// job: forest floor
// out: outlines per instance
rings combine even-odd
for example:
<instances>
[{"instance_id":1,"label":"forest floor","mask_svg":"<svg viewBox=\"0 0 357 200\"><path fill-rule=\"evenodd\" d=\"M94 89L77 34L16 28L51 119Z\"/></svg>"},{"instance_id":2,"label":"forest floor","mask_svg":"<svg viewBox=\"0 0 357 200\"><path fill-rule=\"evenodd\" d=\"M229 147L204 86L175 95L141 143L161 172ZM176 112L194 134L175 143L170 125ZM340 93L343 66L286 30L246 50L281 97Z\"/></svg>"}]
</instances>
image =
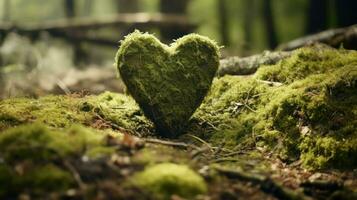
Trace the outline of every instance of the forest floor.
<instances>
[{"instance_id":1,"label":"forest floor","mask_svg":"<svg viewBox=\"0 0 357 200\"><path fill-rule=\"evenodd\" d=\"M48 95L37 98L8 98L0 101L0 199L216 199L357 199L357 53L353 51L332 49L324 46L313 46L297 50L289 57L274 65L261 67L253 76L223 76L214 80L211 90L201 106L192 117L187 132L176 139L162 138L156 135L153 125L144 115L133 99L129 95L109 92L93 95L83 92L65 95Z\"/></svg>"}]
</instances>

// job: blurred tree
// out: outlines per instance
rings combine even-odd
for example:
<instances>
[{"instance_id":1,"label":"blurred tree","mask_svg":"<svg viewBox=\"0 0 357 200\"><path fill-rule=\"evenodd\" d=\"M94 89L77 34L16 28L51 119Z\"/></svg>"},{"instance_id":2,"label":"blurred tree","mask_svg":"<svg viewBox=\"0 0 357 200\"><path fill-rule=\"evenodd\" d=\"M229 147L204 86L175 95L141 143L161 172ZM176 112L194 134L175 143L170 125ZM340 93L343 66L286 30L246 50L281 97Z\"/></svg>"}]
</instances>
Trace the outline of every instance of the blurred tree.
<instances>
[{"instance_id":1,"label":"blurred tree","mask_svg":"<svg viewBox=\"0 0 357 200\"><path fill-rule=\"evenodd\" d=\"M170 13L181 14L186 12L187 4L188 4L188 0L160 0L160 11L164 13Z\"/></svg>"},{"instance_id":2,"label":"blurred tree","mask_svg":"<svg viewBox=\"0 0 357 200\"><path fill-rule=\"evenodd\" d=\"M328 17L327 13L328 7L328 1L326 0L310 0L309 2L309 6L307 16L307 22L306 33L309 34L318 32L326 29L328 24L327 21ZM339 1L341 0L336 0Z\"/></svg>"},{"instance_id":3,"label":"blurred tree","mask_svg":"<svg viewBox=\"0 0 357 200\"><path fill-rule=\"evenodd\" d=\"M90 16L92 12L93 6L93 0L85 0L84 5L84 15L86 16Z\"/></svg>"},{"instance_id":4,"label":"blurred tree","mask_svg":"<svg viewBox=\"0 0 357 200\"><path fill-rule=\"evenodd\" d=\"M11 5L10 4L10 0L4 0L3 7L3 14L2 18L3 16L3 21L9 21L10 19L10 9Z\"/></svg>"},{"instance_id":5,"label":"blurred tree","mask_svg":"<svg viewBox=\"0 0 357 200\"><path fill-rule=\"evenodd\" d=\"M186 13L188 2L190 0L160 0L160 12L166 14L181 14L185 15ZM189 30L186 30L181 27L171 26L169 25L159 30L161 31L160 32L162 39L167 41L181 37L189 33Z\"/></svg>"},{"instance_id":6,"label":"blurred tree","mask_svg":"<svg viewBox=\"0 0 357 200\"><path fill-rule=\"evenodd\" d=\"M253 30L252 30L254 18L254 5L255 1L253 0L245 0L244 3L244 20L243 24L244 28L244 49L247 51L251 50L252 42Z\"/></svg>"},{"instance_id":7,"label":"blurred tree","mask_svg":"<svg viewBox=\"0 0 357 200\"><path fill-rule=\"evenodd\" d=\"M357 24L357 1L355 0L335 0L336 9L337 19L337 25L340 27L349 26L355 24Z\"/></svg>"},{"instance_id":8,"label":"blurred tree","mask_svg":"<svg viewBox=\"0 0 357 200\"><path fill-rule=\"evenodd\" d=\"M6 21L10 21L10 9L11 7L10 0L4 0L3 5L3 13L2 20L6 22ZM0 43L1 45L3 41L7 34L7 32L5 31L0 31ZM1 56L0 58L0 65L1 63ZM1 76L0 79L1 81Z\"/></svg>"},{"instance_id":9,"label":"blurred tree","mask_svg":"<svg viewBox=\"0 0 357 200\"><path fill-rule=\"evenodd\" d=\"M219 22L220 28L221 40L222 44L226 46L229 46L230 42L229 33L230 33L228 21L227 12L227 8L226 1L224 0L218 0L218 4Z\"/></svg>"},{"instance_id":10,"label":"blurred tree","mask_svg":"<svg viewBox=\"0 0 357 200\"><path fill-rule=\"evenodd\" d=\"M71 18L75 16L75 0L65 0L64 4L65 8L65 13L67 18Z\"/></svg>"},{"instance_id":11,"label":"blurred tree","mask_svg":"<svg viewBox=\"0 0 357 200\"><path fill-rule=\"evenodd\" d=\"M272 1L270 0L263 0L263 18L266 31L266 35L268 43L268 45L270 49L274 49L278 44L276 31L275 27L274 16L273 18Z\"/></svg>"},{"instance_id":12,"label":"blurred tree","mask_svg":"<svg viewBox=\"0 0 357 200\"><path fill-rule=\"evenodd\" d=\"M139 8L139 4L138 0L117 0L117 9L119 13L133 13L138 12Z\"/></svg>"},{"instance_id":13,"label":"blurred tree","mask_svg":"<svg viewBox=\"0 0 357 200\"><path fill-rule=\"evenodd\" d=\"M116 1L117 9L117 13L135 13L139 11L139 4L138 0L114 0ZM119 30L120 31L122 32L122 35L126 35L134 31L135 29L135 27L130 25L125 27L120 27Z\"/></svg>"}]
</instances>

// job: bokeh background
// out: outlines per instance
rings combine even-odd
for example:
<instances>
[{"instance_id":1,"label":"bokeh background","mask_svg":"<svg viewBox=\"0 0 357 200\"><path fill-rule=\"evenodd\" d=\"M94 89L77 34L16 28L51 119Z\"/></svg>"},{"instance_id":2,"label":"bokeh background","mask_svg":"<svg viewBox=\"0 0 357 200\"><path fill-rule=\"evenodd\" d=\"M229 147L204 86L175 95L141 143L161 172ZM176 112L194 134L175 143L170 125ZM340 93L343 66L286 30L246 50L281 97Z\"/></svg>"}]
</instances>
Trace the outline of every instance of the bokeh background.
<instances>
[{"instance_id":1,"label":"bokeh background","mask_svg":"<svg viewBox=\"0 0 357 200\"><path fill-rule=\"evenodd\" d=\"M136 29L153 33L167 44L180 36L193 32L205 35L217 41L222 47L222 57L235 56L246 56L259 53L265 50L273 50L281 44L306 35L333 28L350 26L357 23L357 0L198 0L0 0L0 99L15 96L39 96L51 93L61 94L84 91L95 94L107 90L123 92L123 84L116 77L116 72L113 66L114 57L120 41L127 34Z\"/></svg>"}]
</instances>

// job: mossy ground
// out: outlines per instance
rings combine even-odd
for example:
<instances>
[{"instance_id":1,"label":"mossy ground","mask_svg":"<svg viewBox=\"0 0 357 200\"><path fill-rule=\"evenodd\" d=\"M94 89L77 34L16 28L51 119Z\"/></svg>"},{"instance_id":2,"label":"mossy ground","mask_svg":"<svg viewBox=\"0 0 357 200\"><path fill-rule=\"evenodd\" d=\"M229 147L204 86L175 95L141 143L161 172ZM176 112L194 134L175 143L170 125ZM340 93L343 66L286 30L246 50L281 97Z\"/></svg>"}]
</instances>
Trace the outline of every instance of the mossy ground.
<instances>
[{"instance_id":1,"label":"mossy ground","mask_svg":"<svg viewBox=\"0 0 357 200\"><path fill-rule=\"evenodd\" d=\"M26 123L40 122L45 124L54 128L63 128L68 127L74 124L82 124L87 126L91 126L95 128L112 128L119 127L130 132L135 132L143 134L149 134L153 129L152 123L144 117L140 109L132 98L125 95L106 92L97 96L83 96L79 95L63 96L46 96L38 99L18 98L7 99L0 102L0 130Z\"/></svg>"},{"instance_id":2,"label":"mossy ground","mask_svg":"<svg viewBox=\"0 0 357 200\"><path fill-rule=\"evenodd\" d=\"M357 164L357 84L357 51L337 50L319 46L315 46L298 50L290 57L273 66L261 67L253 77L242 77L226 76L216 80L210 93L201 107L193 118L211 124L215 129L204 136L214 143L221 143L225 141L227 146L238 148L244 144L256 146L275 151L279 154L281 158L287 161L301 160L304 166L310 169L333 168L355 168Z\"/></svg>"},{"instance_id":3,"label":"mossy ground","mask_svg":"<svg viewBox=\"0 0 357 200\"><path fill-rule=\"evenodd\" d=\"M170 199L172 194L176 194L182 197L187 198L193 198L199 194L203 194L207 192L207 187L204 179L195 172L185 165L181 165L170 163L162 163L152 166L148 166L144 171L137 174L132 177L134 184L154 194L159 195L155 198L164 199Z\"/></svg>"},{"instance_id":4,"label":"mossy ground","mask_svg":"<svg viewBox=\"0 0 357 200\"><path fill-rule=\"evenodd\" d=\"M347 180L345 185L352 190L357 190L356 176L347 174L357 166L357 53L353 51L331 49L319 46L302 48L294 52L293 56L284 60L273 66L262 67L255 75L246 77L226 76L214 80L211 90L201 106L192 117L188 131L175 142L187 143L159 144L147 142L143 148L145 138L155 136L153 125L144 115L133 99L126 95L107 92L97 96L72 95L68 96L48 96L37 99L23 98L6 99L0 102L0 192L0 196L9 199L27 195L35 198L60 199L70 198L139 199L145 196L150 199L161 195L165 200L171 196L164 191L145 189L139 184L132 184L132 179L150 166L155 166L161 163L174 163L187 169L192 169L197 176L202 177L209 190L204 194L203 188L200 193L218 199L238 198L265 199L274 197L248 184L226 178L208 170L209 166L216 165L240 169L248 172L271 177L282 182L284 186L295 189L300 187L298 183L315 174L305 170L336 169L346 170L339 180ZM337 172L319 172L322 177L328 176L335 181ZM340 195L333 191L322 197ZM133 134L142 138L128 136Z\"/></svg>"}]
</instances>

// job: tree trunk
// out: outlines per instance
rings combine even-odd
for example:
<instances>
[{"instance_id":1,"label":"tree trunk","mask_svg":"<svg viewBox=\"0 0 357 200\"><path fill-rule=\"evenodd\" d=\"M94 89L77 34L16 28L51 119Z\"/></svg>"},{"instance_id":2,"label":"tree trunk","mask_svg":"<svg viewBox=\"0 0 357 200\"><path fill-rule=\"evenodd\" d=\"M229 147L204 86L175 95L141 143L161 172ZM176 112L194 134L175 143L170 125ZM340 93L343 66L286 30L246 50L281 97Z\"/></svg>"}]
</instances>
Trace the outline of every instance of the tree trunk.
<instances>
[{"instance_id":1,"label":"tree trunk","mask_svg":"<svg viewBox=\"0 0 357 200\"><path fill-rule=\"evenodd\" d=\"M263 12L264 22L266 30L267 36L268 45L270 49L274 49L277 45L278 44L276 31L275 26L273 13L272 6L272 1L270 0L263 0Z\"/></svg>"},{"instance_id":2,"label":"tree trunk","mask_svg":"<svg viewBox=\"0 0 357 200\"><path fill-rule=\"evenodd\" d=\"M72 44L74 48L74 61L77 65L78 64L86 57L86 54L82 47L82 44L80 40L71 39L70 41ZM75 12L75 0L65 0L64 2L64 6L65 10L66 18L70 20L75 17L76 13ZM80 30L68 30L66 34L75 36L78 35L78 31Z\"/></svg>"},{"instance_id":3,"label":"tree trunk","mask_svg":"<svg viewBox=\"0 0 357 200\"><path fill-rule=\"evenodd\" d=\"M244 48L246 51L250 51L251 50L252 42L253 29L252 29L254 13L254 0L245 0L244 19L244 25L243 23L244 29Z\"/></svg>"},{"instance_id":4,"label":"tree trunk","mask_svg":"<svg viewBox=\"0 0 357 200\"><path fill-rule=\"evenodd\" d=\"M328 1L326 0L310 0L309 7L307 15L308 16L307 21L306 33L309 34L318 32L326 29L327 27L327 11Z\"/></svg>"},{"instance_id":5,"label":"tree trunk","mask_svg":"<svg viewBox=\"0 0 357 200\"><path fill-rule=\"evenodd\" d=\"M3 7L3 14L2 19L3 17L3 21L9 21L10 19L10 9L11 5L10 4L10 0L4 0Z\"/></svg>"},{"instance_id":6,"label":"tree trunk","mask_svg":"<svg viewBox=\"0 0 357 200\"><path fill-rule=\"evenodd\" d=\"M73 0L65 0L65 13L67 18L73 18L75 15L75 1Z\"/></svg>"},{"instance_id":7,"label":"tree trunk","mask_svg":"<svg viewBox=\"0 0 357 200\"><path fill-rule=\"evenodd\" d=\"M166 14L180 14L185 15L188 2L188 0L160 0L160 12ZM172 39L176 39L181 37L189 33L190 32L189 28L179 27L178 27L174 25L169 25L160 29L161 37L164 41L171 41Z\"/></svg>"},{"instance_id":8,"label":"tree trunk","mask_svg":"<svg viewBox=\"0 0 357 200\"><path fill-rule=\"evenodd\" d=\"M188 2L188 0L160 0L160 11L163 13L180 14L185 14Z\"/></svg>"},{"instance_id":9,"label":"tree trunk","mask_svg":"<svg viewBox=\"0 0 357 200\"><path fill-rule=\"evenodd\" d=\"M351 26L349 25L357 24L357 1L355 0L335 0L336 9L337 17L337 25L340 27Z\"/></svg>"},{"instance_id":10,"label":"tree trunk","mask_svg":"<svg viewBox=\"0 0 357 200\"><path fill-rule=\"evenodd\" d=\"M218 0L218 7L219 21L220 27L221 41L223 45L228 46L229 46L230 42L229 35L229 27L228 23L227 12L226 1L224 0Z\"/></svg>"},{"instance_id":11,"label":"tree trunk","mask_svg":"<svg viewBox=\"0 0 357 200\"><path fill-rule=\"evenodd\" d=\"M84 15L86 16L90 16L92 12L93 6L93 0L85 0L84 5Z\"/></svg>"},{"instance_id":12,"label":"tree trunk","mask_svg":"<svg viewBox=\"0 0 357 200\"><path fill-rule=\"evenodd\" d=\"M117 9L119 13L134 13L139 11L139 2L136 0L117 0Z\"/></svg>"}]
</instances>

